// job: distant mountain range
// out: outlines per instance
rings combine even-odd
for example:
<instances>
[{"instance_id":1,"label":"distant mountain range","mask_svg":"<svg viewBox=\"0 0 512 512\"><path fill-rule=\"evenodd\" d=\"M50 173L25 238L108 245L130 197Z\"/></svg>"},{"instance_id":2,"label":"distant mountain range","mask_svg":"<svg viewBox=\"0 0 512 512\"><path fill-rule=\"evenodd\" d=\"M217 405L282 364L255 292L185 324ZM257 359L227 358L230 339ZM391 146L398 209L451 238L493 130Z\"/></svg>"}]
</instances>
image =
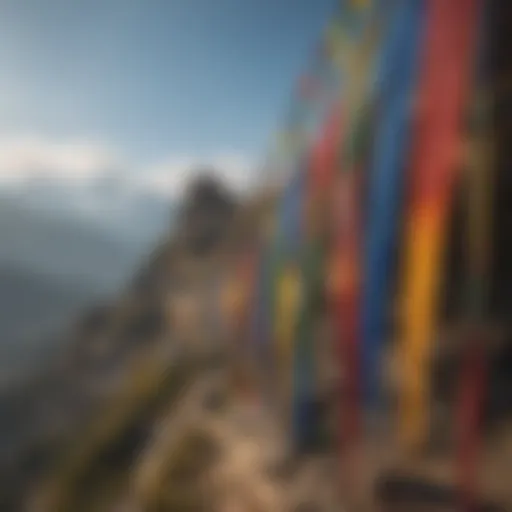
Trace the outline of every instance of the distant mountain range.
<instances>
[{"instance_id":1,"label":"distant mountain range","mask_svg":"<svg viewBox=\"0 0 512 512\"><path fill-rule=\"evenodd\" d=\"M37 274L29 270L11 266L2 266L0 272L0 373L3 383L31 367L33 363L41 364L59 344L59 331L85 308L97 300L98 294L94 289L90 289L69 283L65 284Z\"/></svg>"},{"instance_id":2,"label":"distant mountain range","mask_svg":"<svg viewBox=\"0 0 512 512\"><path fill-rule=\"evenodd\" d=\"M108 236L128 242L130 245L154 243L156 237L169 227L173 205L168 197L123 181L114 175L95 180L85 184L72 184L53 180L33 179L17 186L5 187L0 189L0 201L6 198L15 201L18 208L39 212L57 219L64 217L89 224L106 232Z\"/></svg>"},{"instance_id":3,"label":"distant mountain range","mask_svg":"<svg viewBox=\"0 0 512 512\"><path fill-rule=\"evenodd\" d=\"M93 196L87 198L76 190L59 190L58 186L39 181L17 189L0 189L0 377L4 379L44 357L58 341L54 334L60 332L88 305L117 295L123 286L127 285L136 270L149 255L157 240L169 230L172 209L165 199L141 192L123 200L122 194L96 190L97 204L89 204L91 208L88 216L83 203L91 202Z\"/></svg>"},{"instance_id":4,"label":"distant mountain range","mask_svg":"<svg viewBox=\"0 0 512 512\"><path fill-rule=\"evenodd\" d=\"M25 268L35 273L52 278L60 282L76 284L104 293L115 292L126 281L160 235L164 233L170 222L169 206L152 203L149 198L143 196L132 211L116 215L114 204L112 214L99 215L97 219L89 219L70 209L54 210L31 204L12 197L0 197L0 270L4 265Z\"/></svg>"}]
</instances>

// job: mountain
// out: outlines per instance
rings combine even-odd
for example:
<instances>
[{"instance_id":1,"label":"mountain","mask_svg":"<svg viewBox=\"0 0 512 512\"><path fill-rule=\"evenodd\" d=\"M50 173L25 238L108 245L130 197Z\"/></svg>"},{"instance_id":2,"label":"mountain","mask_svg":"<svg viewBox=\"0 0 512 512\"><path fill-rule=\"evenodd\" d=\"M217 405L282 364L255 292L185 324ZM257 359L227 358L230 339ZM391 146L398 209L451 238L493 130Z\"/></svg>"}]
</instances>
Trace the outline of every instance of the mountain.
<instances>
[{"instance_id":1,"label":"mountain","mask_svg":"<svg viewBox=\"0 0 512 512\"><path fill-rule=\"evenodd\" d=\"M30 270L12 266L1 266L0 272L0 373L4 381L17 376L35 363L40 364L58 347L58 332L86 307L98 299L94 289L88 289L81 285L65 284L37 274Z\"/></svg>"},{"instance_id":2,"label":"mountain","mask_svg":"<svg viewBox=\"0 0 512 512\"><path fill-rule=\"evenodd\" d=\"M154 245L156 241L169 227L174 208L173 202L165 195L132 183L125 176L112 173L84 183L77 183L41 178L33 178L17 184L13 183L0 187L0 201L14 203L18 209L38 213L56 220L65 218L69 221L83 223L100 230L114 239L121 240L131 246L141 246L148 247Z\"/></svg>"},{"instance_id":3,"label":"mountain","mask_svg":"<svg viewBox=\"0 0 512 512\"><path fill-rule=\"evenodd\" d=\"M61 200L52 211L50 202L44 204L43 197L48 200L53 196L39 184L40 195L33 194L33 198L39 197L39 203L4 193L0 197L0 370L3 384L13 378L22 376L38 362L57 349L61 342L56 335L72 322L75 315L92 303L117 294L129 281L134 271L142 262L163 228L163 219L168 219L168 207L141 195L137 208L130 210L131 217L112 215L99 216L96 221L86 219L70 208L66 211Z\"/></svg>"},{"instance_id":4,"label":"mountain","mask_svg":"<svg viewBox=\"0 0 512 512\"><path fill-rule=\"evenodd\" d=\"M116 230L101 226L101 222L95 224L73 215L52 215L47 212L29 208L19 204L15 200L3 197L0 202L0 266L14 266L29 269L36 274L49 277L58 282L82 286L107 294L117 291L134 270L149 248L140 240L130 241L114 234Z\"/></svg>"},{"instance_id":5,"label":"mountain","mask_svg":"<svg viewBox=\"0 0 512 512\"><path fill-rule=\"evenodd\" d=\"M6 484L0 491L0 509L5 510L23 510L18 500L39 503L33 510L92 510L95 501L111 500L101 494L105 488L101 483L126 482L125 488L131 487L132 468L138 466L139 454L152 449L157 423L180 401L190 382L206 367L216 369L225 360L216 353L223 350L222 325L209 316L197 318L204 310L193 306L207 305L214 296L216 280L230 263L234 253L256 237L258 220L266 206L258 203L243 204L218 184L203 177L191 187L176 217L176 228L157 245L116 298L87 309L64 335L66 350L55 350L51 361L33 379L0 395L0 431L3 441L0 445L0 476Z\"/></svg>"}]
</instances>

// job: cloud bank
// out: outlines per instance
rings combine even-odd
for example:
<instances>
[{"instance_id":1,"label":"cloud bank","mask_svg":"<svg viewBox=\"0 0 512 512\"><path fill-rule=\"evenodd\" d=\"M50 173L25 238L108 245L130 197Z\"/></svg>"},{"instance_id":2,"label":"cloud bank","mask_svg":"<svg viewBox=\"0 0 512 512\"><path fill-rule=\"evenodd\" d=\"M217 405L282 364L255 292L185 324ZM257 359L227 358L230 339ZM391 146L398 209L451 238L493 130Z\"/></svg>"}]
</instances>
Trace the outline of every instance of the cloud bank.
<instances>
[{"instance_id":1,"label":"cloud bank","mask_svg":"<svg viewBox=\"0 0 512 512\"><path fill-rule=\"evenodd\" d=\"M57 141L31 136L22 137L0 137L0 187L22 187L32 183L45 183L86 190L97 190L98 185L110 184L111 189L122 189L125 194L144 192L175 199L180 197L190 180L194 178L198 170L205 168L210 169L237 193L244 193L254 185L254 175L252 171L252 162L246 156L233 151L223 151L204 157L198 157L194 155L171 155L155 163L134 166L120 152L101 144L85 140L71 140Z\"/></svg>"},{"instance_id":2,"label":"cloud bank","mask_svg":"<svg viewBox=\"0 0 512 512\"><path fill-rule=\"evenodd\" d=\"M251 162L245 156L234 151L223 151L204 157L189 155L171 155L159 161L145 165L136 165L113 148L86 140L51 140L40 137L4 137L0 136L0 198L14 200L18 206L39 213L83 221L131 242L143 244L151 243L171 225L174 208L179 202L189 182L195 178L196 174L206 168L212 171L234 192L243 195L252 189L254 182Z\"/></svg>"}]
</instances>

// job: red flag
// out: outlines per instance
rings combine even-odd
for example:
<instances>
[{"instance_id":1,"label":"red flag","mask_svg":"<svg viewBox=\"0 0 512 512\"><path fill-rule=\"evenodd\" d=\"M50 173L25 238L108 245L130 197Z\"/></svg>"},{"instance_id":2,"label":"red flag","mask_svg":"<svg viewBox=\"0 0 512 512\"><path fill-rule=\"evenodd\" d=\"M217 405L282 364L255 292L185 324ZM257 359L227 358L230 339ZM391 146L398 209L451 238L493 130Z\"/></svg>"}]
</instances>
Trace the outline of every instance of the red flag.
<instances>
[{"instance_id":1,"label":"red flag","mask_svg":"<svg viewBox=\"0 0 512 512\"><path fill-rule=\"evenodd\" d=\"M337 103L329 111L318 141L315 146L312 153L310 176L311 190L314 196L327 190L331 183L336 169L339 146L342 136L342 121L341 106Z\"/></svg>"}]
</instances>

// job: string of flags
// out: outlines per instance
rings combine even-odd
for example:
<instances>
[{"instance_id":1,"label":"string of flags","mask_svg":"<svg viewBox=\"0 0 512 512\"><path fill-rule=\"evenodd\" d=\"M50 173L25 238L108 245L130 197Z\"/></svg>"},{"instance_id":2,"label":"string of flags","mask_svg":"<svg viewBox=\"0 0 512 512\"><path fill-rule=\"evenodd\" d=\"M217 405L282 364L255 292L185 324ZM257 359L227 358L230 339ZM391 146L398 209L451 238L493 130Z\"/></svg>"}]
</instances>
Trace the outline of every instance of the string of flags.
<instances>
[{"instance_id":1,"label":"string of flags","mask_svg":"<svg viewBox=\"0 0 512 512\"><path fill-rule=\"evenodd\" d=\"M389 410L389 398L384 391L383 354L390 343L396 344L402 365L395 425L400 447L408 454L424 448L430 432L431 357L434 349L442 274L442 254L455 183L462 178L460 168L471 178L470 232L467 251L472 262L467 290L476 306L468 308L468 316L483 323L486 298L484 284L488 276L488 222L480 218L490 195L490 181L481 177L492 169L484 144L473 141L476 165L471 167L461 160L460 149L466 137L462 121L479 96L479 106L489 78L486 74L488 24L483 24L485 0L342 0L322 39L314 63L300 81L282 132L278 136L269 164L288 178L256 257L251 260L254 272L244 342L249 344L268 383L263 393L286 404L287 424L295 444L303 447L315 421L310 403L315 399L317 381L315 323L322 312L327 311L333 330L342 378L338 404L340 415L338 435L344 477L352 483L358 479L357 462L364 436L371 433L371 418ZM459 451L474 456L458 456L462 511L475 501L474 467L485 370L474 371L475 356L482 353L481 340L469 345L468 369L461 377L461 409L458 422L465 423ZM483 101L488 111L479 107L478 141L489 140L489 97ZM390 308L397 293L401 298L401 324L391 329Z\"/></svg>"}]
</instances>

